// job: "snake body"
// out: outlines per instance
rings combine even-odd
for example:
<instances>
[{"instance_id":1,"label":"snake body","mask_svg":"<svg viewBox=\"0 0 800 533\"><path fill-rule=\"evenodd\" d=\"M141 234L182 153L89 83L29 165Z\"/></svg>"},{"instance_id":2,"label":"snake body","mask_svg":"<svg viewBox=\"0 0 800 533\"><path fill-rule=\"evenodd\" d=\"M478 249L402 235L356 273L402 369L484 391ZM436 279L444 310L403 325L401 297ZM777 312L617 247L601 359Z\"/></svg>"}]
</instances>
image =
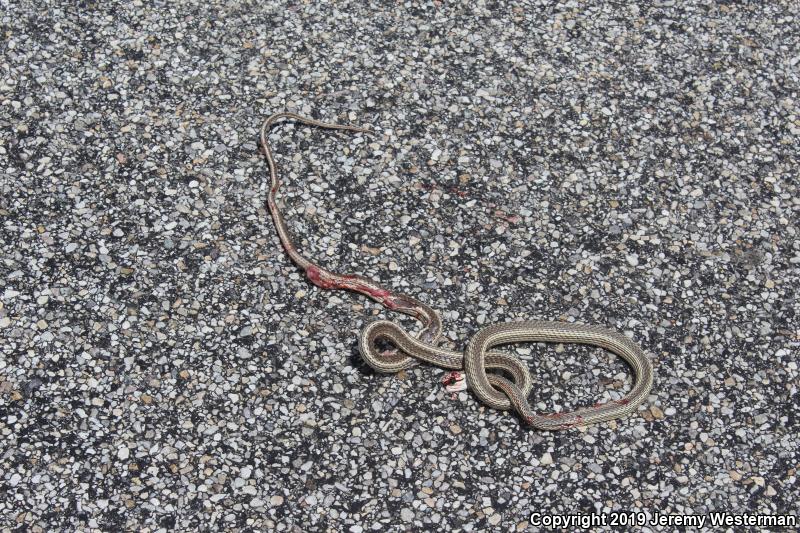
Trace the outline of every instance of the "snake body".
<instances>
[{"instance_id":1,"label":"snake body","mask_svg":"<svg viewBox=\"0 0 800 533\"><path fill-rule=\"evenodd\" d=\"M320 128L372 134L366 128L322 122L292 113L277 113L263 121L260 134L261 146L269 165L270 183L267 204L283 247L291 259L301 268L312 283L324 289L344 289L364 294L387 308L416 318L423 326L415 338L397 324L383 320L367 323L359 337L359 350L366 363L379 372L391 373L406 369L422 361L444 368L464 371L469 388L486 405L501 410L514 409L527 424L539 429L556 430L614 419L633 413L647 397L653 383L653 370L651 362L637 345L623 335L600 327L561 322L533 321L503 323L485 327L474 336L463 353L437 347L443 324L435 310L413 297L389 290L375 281L357 274L340 274L324 269L296 250L276 201L279 184L275 162L268 143L268 132L276 122L285 119ZM569 412L541 415L533 411L528 401L533 385L527 366L517 358L509 354L489 350L496 346L520 342L535 342L585 344L604 348L622 357L634 371L634 387L624 398ZM379 341L390 341L397 349L385 351L378 350L375 342ZM486 374L486 369L504 372L511 380L498 373Z\"/></svg>"}]
</instances>

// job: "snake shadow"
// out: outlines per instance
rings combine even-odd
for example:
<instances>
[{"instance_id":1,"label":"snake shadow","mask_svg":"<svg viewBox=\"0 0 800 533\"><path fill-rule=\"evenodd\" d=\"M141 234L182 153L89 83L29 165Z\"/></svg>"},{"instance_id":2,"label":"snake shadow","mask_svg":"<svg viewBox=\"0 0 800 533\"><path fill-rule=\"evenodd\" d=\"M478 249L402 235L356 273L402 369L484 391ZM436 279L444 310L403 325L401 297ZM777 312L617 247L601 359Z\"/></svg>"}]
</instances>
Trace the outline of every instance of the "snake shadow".
<instances>
[{"instance_id":1,"label":"snake shadow","mask_svg":"<svg viewBox=\"0 0 800 533\"><path fill-rule=\"evenodd\" d=\"M348 355L348 361L350 365L363 375L368 376L387 376L390 374L385 374L378 372L367 364L362 357L359 348L358 341L357 341L351 345L351 349Z\"/></svg>"},{"instance_id":2,"label":"snake shadow","mask_svg":"<svg viewBox=\"0 0 800 533\"><path fill-rule=\"evenodd\" d=\"M351 349L348 358L350 365L366 376L384 376L386 377L394 375L390 373L384 373L377 371L366 363L360 352L358 339L351 345ZM374 349L375 348L380 351L396 349L396 346L389 342L380 339L375 341Z\"/></svg>"}]
</instances>

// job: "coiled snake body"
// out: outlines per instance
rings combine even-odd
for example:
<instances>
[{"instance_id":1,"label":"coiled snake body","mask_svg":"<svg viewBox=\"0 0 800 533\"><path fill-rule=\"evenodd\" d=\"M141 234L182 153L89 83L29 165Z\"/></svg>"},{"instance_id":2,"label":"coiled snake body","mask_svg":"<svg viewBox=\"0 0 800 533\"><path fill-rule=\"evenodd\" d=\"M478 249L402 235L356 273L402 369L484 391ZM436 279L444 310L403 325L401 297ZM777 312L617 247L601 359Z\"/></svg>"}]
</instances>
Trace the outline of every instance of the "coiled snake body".
<instances>
[{"instance_id":1,"label":"coiled snake body","mask_svg":"<svg viewBox=\"0 0 800 533\"><path fill-rule=\"evenodd\" d=\"M324 289L345 289L364 294L389 309L412 316L421 322L422 328L416 337L410 335L401 327L389 321L381 320L368 323L359 335L359 348L362 356L371 367L380 372L391 373L411 367L420 360L444 368L464 371L468 386L482 402L496 409L516 411L525 422L538 429L554 430L611 420L634 412L647 396L653 384L653 366L640 348L624 335L600 327L561 322L532 321L497 324L482 329L472 338L463 354L436 346L441 335L442 323L438 313L415 298L389 290L371 279L355 274L339 274L326 270L299 253L294 246L275 199L279 184L276 167L268 142L268 131L278 120L287 119L307 125L326 129L341 130L371 134L369 130L353 126L326 123L289 113L277 113L263 121L260 135L261 145L269 166L270 184L267 203L279 237L289 257L304 271L311 282ZM527 402L533 383L527 366L513 355L489 350L495 346L519 342L541 342L583 344L601 347L617 354L627 361L634 371L634 385L631 391L621 399L566 413L543 415L535 413ZM380 352L376 347L377 340L390 341L398 349ZM506 372L512 380L495 373L486 374L486 368Z\"/></svg>"}]
</instances>

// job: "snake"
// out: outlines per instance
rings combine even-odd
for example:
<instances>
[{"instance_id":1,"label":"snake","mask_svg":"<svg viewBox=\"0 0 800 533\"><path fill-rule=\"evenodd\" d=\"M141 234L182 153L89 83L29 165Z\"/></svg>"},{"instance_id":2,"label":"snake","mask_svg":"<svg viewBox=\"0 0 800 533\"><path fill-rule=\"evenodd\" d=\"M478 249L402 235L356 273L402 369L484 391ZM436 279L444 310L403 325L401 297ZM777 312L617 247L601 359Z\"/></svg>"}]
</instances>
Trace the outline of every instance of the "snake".
<instances>
[{"instance_id":1,"label":"snake","mask_svg":"<svg viewBox=\"0 0 800 533\"><path fill-rule=\"evenodd\" d=\"M267 205L283 248L291 260L303 271L310 282L322 289L346 290L365 295L387 309L413 317L423 326L414 337L401 326L388 320L374 320L365 325L358 338L359 352L369 366L380 373L395 373L413 367L421 361L446 369L463 370L469 388L481 402L497 410L512 410L528 425L537 429L551 431L598 423L626 416L636 411L649 395L654 379L652 363L639 346L626 336L599 326L541 320L509 322L487 326L474 335L463 353L438 346L442 331L442 320L435 310L418 299L390 289L376 281L358 274L340 274L324 268L297 250L276 199L281 182L277 176L277 169L268 138L271 127L283 121L291 121L317 128L375 135L369 128L324 122L289 112L280 112L267 117L262 124L260 132L260 147L267 161L270 179ZM512 355L491 348L522 342L581 344L603 348L621 357L633 369L633 388L621 398L568 412L541 414L534 411L528 400L534 385L527 365ZM378 342L393 344L393 349L378 349Z\"/></svg>"}]
</instances>

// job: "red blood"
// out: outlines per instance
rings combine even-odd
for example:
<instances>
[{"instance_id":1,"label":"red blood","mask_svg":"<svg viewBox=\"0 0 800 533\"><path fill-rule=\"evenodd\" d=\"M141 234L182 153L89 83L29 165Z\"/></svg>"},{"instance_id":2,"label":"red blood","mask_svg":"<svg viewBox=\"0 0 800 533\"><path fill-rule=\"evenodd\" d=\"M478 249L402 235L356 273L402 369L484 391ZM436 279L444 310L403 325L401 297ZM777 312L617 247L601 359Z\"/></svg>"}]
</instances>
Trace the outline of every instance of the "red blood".
<instances>
[{"instance_id":1,"label":"red blood","mask_svg":"<svg viewBox=\"0 0 800 533\"><path fill-rule=\"evenodd\" d=\"M322 274L319 268L312 265L306 269L306 274L309 280L315 285L321 287L319 288L328 289L333 288L334 285L330 282L326 280L322 279Z\"/></svg>"},{"instance_id":2,"label":"red blood","mask_svg":"<svg viewBox=\"0 0 800 533\"><path fill-rule=\"evenodd\" d=\"M312 266L307 267L306 272L307 277L314 283L319 280L320 272L319 268L316 267L312 265Z\"/></svg>"},{"instance_id":3,"label":"red blood","mask_svg":"<svg viewBox=\"0 0 800 533\"><path fill-rule=\"evenodd\" d=\"M452 371L445 375L441 381L443 385L447 386L452 384L458 381L461 377L459 371Z\"/></svg>"},{"instance_id":4,"label":"red blood","mask_svg":"<svg viewBox=\"0 0 800 533\"><path fill-rule=\"evenodd\" d=\"M309 280L315 285L324 289L350 289L372 297L377 300L382 302L391 309L393 308L387 299L391 294L388 290L371 287L365 284L359 276L347 275L339 277L353 282L349 284L340 283L334 280L324 278L323 270L311 264L306 270L306 274Z\"/></svg>"},{"instance_id":5,"label":"red blood","mask_svg":"<svg viewBox=\"0 0 800 533\"><path fill-rule=\"evenodd\" d=\"M623 400L619 400L617 403L621 405L626 405L630 402L629 401L628 399L621 399Z\"/></svg>"},{"instance_id":6,"label":"red blood","mask_svg":"<svg viewBox=\"0 0 800 533\"><path fill-rule=\"evenodd\" d=\"M364 287L364 288L360 289L364 292L377 299L383 299L389 296L390 294L389 290Z\"/></svg>"},{"instance_id":7,"label":"red blood","mask_svg":"<svg viewBox=\"0 0 800 533\"><path fill-rule=\"evenodd\" d=\"M352 282L348 288L361 293L372 297L378 300L385 298L390 295L390 291L379 288L374 288L368 285L368 282L362 276L346 274L340 277Z\"/></svg>"}]
</instances>

